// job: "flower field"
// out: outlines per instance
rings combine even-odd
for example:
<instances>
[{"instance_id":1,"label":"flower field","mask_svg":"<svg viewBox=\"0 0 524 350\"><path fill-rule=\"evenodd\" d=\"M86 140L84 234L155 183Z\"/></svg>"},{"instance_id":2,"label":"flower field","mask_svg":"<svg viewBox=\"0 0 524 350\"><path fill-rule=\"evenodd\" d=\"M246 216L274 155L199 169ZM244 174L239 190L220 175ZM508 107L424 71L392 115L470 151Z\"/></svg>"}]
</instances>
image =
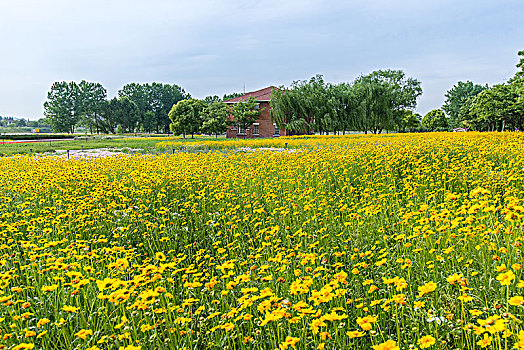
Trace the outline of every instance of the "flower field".
<instances>
[{"instance_id":1,"label":"flower field","mask_svg":"<svg viewBox=\"0 0 524 350\"><path fill-rule=\"evenodd\" d=\"M283 141L295 152L237 152L225 141L217 141L208 148L225 150L219 152L121 156L85 160L51 156L20 156L0 158L0 348L5 349L384 349L524 349L524 287L522 242L524 207L524 135L519 133L437 133L371 136L301 137L259 141L243 140L236 146L281 147Z\"/></svg>"}]
</instances>

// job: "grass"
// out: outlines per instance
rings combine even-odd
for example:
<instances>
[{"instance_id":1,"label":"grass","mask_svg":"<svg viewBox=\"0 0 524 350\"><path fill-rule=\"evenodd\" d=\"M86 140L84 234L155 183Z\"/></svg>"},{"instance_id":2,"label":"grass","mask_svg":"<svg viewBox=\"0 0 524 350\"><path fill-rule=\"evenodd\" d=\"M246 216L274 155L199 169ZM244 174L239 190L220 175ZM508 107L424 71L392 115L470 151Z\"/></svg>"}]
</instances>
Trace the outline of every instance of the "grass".
<instances>
[{"instance_id":1,"label":"grass","mask_svg":"<svg viewBox=\"0 0 524 350\"><path fill-rule=\"evenodd\" d=\"M164 140L168 140L174 143L182 142L186 143L191 142L201 142L216 138L212 137L195 137L194 139L188 138L184 139L180 137L112 137L103 136L99 137L85 137L75 140L54 141L48 142L14 143L5 143L0 140L0 154L7 156L18 154L27 154L46 153L53 152L57 150L83 150L102 148L122 148L139 149L142 151L134 151L141 153L163 153L170 152L172 148L159 149L156 144Z\"/></svg>"}]
</instances>

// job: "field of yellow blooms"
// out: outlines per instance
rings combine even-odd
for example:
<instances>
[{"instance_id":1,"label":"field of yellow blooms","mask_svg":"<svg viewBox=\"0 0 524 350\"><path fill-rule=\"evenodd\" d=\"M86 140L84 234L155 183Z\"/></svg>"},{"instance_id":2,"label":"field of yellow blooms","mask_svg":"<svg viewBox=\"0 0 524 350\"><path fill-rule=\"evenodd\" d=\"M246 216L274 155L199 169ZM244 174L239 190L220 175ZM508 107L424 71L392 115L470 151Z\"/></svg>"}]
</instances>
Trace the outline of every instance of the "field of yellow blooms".
<instances>
[{"instance_id":1,"label":"field of yellow blooms","mask_svg":"<svg viewBox=\"0 0 524 350\"><path fill-rule=\"evenodd\" d=\"M524 213L524 133L435 133L372 136L302 137L258 141L241 140L237 146L278 147L283 141L292 151L237 152L221 140L211 148L226 150L203 153L185 152L157 155L126 155L95 159L70 159L53 156L0 157L0 349L318 349L524 349L523 217Z\"/></svg>"}]
</instances>

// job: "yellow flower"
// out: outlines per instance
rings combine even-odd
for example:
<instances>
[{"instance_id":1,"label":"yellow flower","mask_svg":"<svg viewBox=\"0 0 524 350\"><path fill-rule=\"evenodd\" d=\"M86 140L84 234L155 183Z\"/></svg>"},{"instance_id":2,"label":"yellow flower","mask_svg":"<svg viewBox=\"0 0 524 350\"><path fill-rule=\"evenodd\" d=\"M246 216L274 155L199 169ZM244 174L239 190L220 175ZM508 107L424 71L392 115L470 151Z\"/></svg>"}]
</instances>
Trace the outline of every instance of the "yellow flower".
<instances>
[{"instance_id":1,"label":"yellow flower","mask_svg":"<svg viewBox=\"0 0 524 350\"><path fill-rule=\"evenodd\" d=\"M366 316L364 317L358 317L356 321L359 325L364 331L371 330L372 328L372 324L376 323L378 317L376 316Z\"/></svg>"},{"instance_id":2,"label":"yellow flower","mask_svg":"<svg viewBox=\"0 0 524 350\"><path fill-rule=\"evenodd\" d=\"M90 330L83 329L76 333L75 332L75 336L84 340L86 339L88 335L92 335L93 333L93 331L89 329Z\"/></svg>"},{"instance_id":3,"label":"yellow flower","mask_svg":"<svg viewBox=\"0 0 524 350\"><path fill-rule=\"evenodd\" d=\"M432 281L418 287L419 294L418 296L419 298L429 293L434 291L437 287L436 283L435 283Z\"/></svg>"},{"instance_id":4,"label":"yellow flower","mask_svg":"<svg viewBox=\"0 0 524 350\"><path fill-rule=\"evenodd\" d=\"M164 253L161 252L157 252L155 255L156 259L162 262L163 262L167 259Z\"/></svg>"},{"instance_id":5,"label":"yellow flower","mask_svg":"<svg viewBox=\"0 0 524 350\"><path fill-rule=\"evenodd\" d=\"M141 346L127 345L129 346L123 347L119 347L119 350L141 350Z\"/></svg>"},{"instance_id":6,"label":"yellow flower","mask_svg":"<svg viewBox=\"0 0 524 350\"><path fill-rule=\"evenodd\" d=\"M462 276L464 275L455 273L456 274L451 275L448 277L446 279L447 282L453 285L457 282L461 280L464 277Z\"/></svg>"},{"instance_id":7,"label":"yellow flower","mask_svg":"<svg viewBox=\"0 0 524 350\"><path fill-rule=\"evenodd\" d=\"M517 349L521 350L524 349L524 330L520 330L517 336L518 336L518 341L515 345L514 347Z\"/></svg>"},{"instance_id":8,"label":"yellow flower","mask_svg":"<svg viewBox=\"0 0 524 350\"><path fill-rule=\"evenodd\" d=\"M387 340L387 341L378 345L373 346L373 350L400 350L395 341L391 340Z\"/></svg>"},{"instance_id":9,"label":"yellow flower","mask_svg":"<svg viewBox=\"0 0 524 350\"><path fill-rule=\"evenodd\" d=\"M42 337L46 335L47 333L47 331L42 331L42 332L38 334L36 338L37 338L37 339Z\"/></svg>"},{"instance_id":10,"label":"yellow flower","mask_svg":"<svg viewBox=\"0 0 524 350\"><path fill-rule=\"evenodd\" d=\"M296 343L298 343L300 339L301 338L296 338L288 336L287 336L285 341L279 345L279 348L282 350L288 349L289 346L295 348Z\"/></svg>"},{"instance_id":11,"label":"yellow flower","mask_svg":"<svg viewBox=\"0 0 524 350\"><path fill-rule=\"evenodd\" d=\"M25 332L25 337L27 338L35 336L37 333L33 331L29 331L29 330Z\"/></svg>"},{"instance_id":12,"label":"yellow flower","mask_svg":"<svg viewBox=\"0 0 524 350\"><path fill-rule=\"evenodd\" d=\"M512 296L508 301L509 304L515 306L524 304L524 298L521 296Z\"/></svg>"},{"instance_id":13,"label":"yellow flower","mask_svg":"<svg viewBox=\"0 0 524 350\"><path fill-rule=\"evenodd\" d=\"M366 334L365 332L357 331L347 331L346 334L350 339L353 338L361 337L365 335Z\"/></svg>"},{"instance_id":14,"label":"yellow flower","mask_svg":"<svg viewBox=\"0 0 524 350\"><path fill-rule=\"evenodd\" d=\"M418 343L421 349L427 348L435 344L436 340L433 336L429 335L426 335L418 340Z\"/></svg>"},{"instance_id":15,"label":"yellow flower","mask_svg":"<svg viewBox=\"0 0 524 350\"><path fill-rule=\"evenodd\" d=\"M478 341L477 344L478 345L482 348L484 348L490 345L492 341L492 337L488 336L488 334L486 333L484 333L484 338Z\"/></svg>"},{"instance_id":16,"label":"yellow flower","mask_svg":"<svg viewBox=\"0 0 524 350\"><path fill-rule=\"evenodd\" d=\"M225 331L229 331L233 329L236 326L232 323L227 323L222 326Z\"/></svg>"},{"instance_id":17,"label":"yellow flower","mask_svg":"<svg viewBox=\"0 0 524 350\"><path fill-rule=\"evenodd\" d=\"M77 311L81 308L72 306L64 305L64 307L62 307L62 311L63 310L67 312L71 312L74 313L79 312Z\"/></svg>"},{"instance_id":18,"label":"yellow flower","mask_svg":"<svg viewBox=\"0 0 524 350\"><path fill-rule=\"evenodd\" d=\"M496 279L500 281L501 285L510 285L513 280L515 279L515 275L514 274L511 270L507 271L507 272L499 274Z\"/></svg>"},{"instance_id":19,"label":"yellow flower","mask_svg":"<svg viewBox=\"0 0 524 350\"><path fill-rule=\"evenodd\" d=\"M28 349L32 349L36 346L34 344L30 343L21 343L13 348L12 350L17 350Z\"/></svg>"},{"instance_id":20,"label":"yellow flower","mask_svg":"<svg viewBox=\"0 0 524 350\"><path fill-rule=\"evenodd\" d=\"M56 284L54 284L50 286L45 286L45 285L41 287L41 290L44 294L48 292L56 290L58 287L58 285Z\"/></svg>"}]
</instances>

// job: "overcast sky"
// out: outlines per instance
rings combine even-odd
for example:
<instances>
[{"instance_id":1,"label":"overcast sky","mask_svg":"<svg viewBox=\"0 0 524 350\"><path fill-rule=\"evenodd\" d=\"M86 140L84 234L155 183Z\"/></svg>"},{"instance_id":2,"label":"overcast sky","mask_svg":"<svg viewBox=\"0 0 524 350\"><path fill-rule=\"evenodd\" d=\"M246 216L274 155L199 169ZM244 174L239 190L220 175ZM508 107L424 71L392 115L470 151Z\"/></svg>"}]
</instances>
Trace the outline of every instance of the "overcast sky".
<instances>
[{"instance_id":1,"label":"overcast sky","mask_svg":"<svg viewBox=\"0 0 524 350\"><path fill-rule=\"evenodd\" d=\"M524 0L518 0L332 0L202 1L152 0L142 1L124 0L0 0L0 114L36 119L41 117L47 92L54 81L86 80L102 83L111 98L125 83L153 81L178 84L196 98L233 92L252 91L271 85L289 85L295 80L307 79L316 74L323 74L327 82L351 81L359 75L378 69L400 69L421 81L424 92L419 101L418 112L423 114L442 105L445 93L459 80L493 84L503 82L516 72L517 51L524 50Z\"/></svg>"}]
</instances>

